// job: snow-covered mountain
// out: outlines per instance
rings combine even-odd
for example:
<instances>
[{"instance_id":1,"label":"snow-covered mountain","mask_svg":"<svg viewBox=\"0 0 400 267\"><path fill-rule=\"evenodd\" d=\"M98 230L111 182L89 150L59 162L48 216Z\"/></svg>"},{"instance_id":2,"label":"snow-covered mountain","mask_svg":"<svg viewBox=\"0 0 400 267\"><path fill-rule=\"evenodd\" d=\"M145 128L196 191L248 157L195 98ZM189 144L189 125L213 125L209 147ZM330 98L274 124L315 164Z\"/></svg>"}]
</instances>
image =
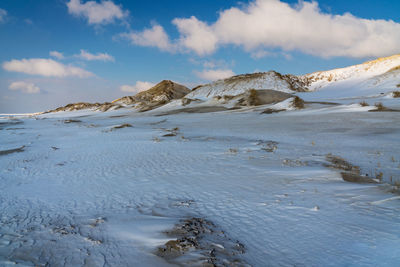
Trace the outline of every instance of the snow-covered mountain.
<instances>
[{"instance_id":1,"label":"snow-covered mountain","mask_svg":"<svg viewBox=\"0 0 400 267\"><path fill-rule=\"evenodd\" d=\"M264 89L269 89L289 93L307 91L305 83L299 78L293 75L283 75L274 71L269 72L238 75L225 79L219 80L209 84L199 86L193 89L191 93L186 96L186 98L203 100L217 96L235 96L246 92L251 89L259 90Z\"/></svg>"}]
</instances>

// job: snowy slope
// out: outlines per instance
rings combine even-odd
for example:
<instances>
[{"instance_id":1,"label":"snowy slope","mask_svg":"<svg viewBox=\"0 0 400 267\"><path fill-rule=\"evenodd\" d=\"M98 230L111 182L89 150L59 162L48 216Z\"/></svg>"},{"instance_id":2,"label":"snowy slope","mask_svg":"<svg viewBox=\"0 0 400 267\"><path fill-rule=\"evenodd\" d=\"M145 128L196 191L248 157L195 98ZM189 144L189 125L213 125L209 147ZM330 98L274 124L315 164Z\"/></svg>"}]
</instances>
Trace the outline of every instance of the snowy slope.
<instances>
[{"instance_id":1,"label":"snowy slope","mask_svg":"<svg viewBox=\"0 0 400 267\"><path fill-rule=\"evenodd\" d=\"M243 93L250 89L271 89L288 93L292 93L295 91L304 91L306 90L303 83L296 76L290 75L282 75L273 71L269 72L239 75L225 79L216 81L212 83L200 86L196 88L185 97L191 99L196 99L205 100L217 96L225 96L223 95L235 96Z\"/></svg>"},{"instance_id":2,"label":"snowy slope","mask_svg":"<svg viewBox=\"0 0 400 267\"><path fill-rule=\"evenodd\" d=\"M400 82L399 72L395 70L400 67L400 55L395 55L391 57L381 58L361 64L343 68L326 71L322 71L308 74L301 77L308 80L310 90L317 90L333 86L351 86L355 84L360 84L372 86L378 86L383 82L389 79L397 79L399 84Z\"/></svg>"}]
</instances>

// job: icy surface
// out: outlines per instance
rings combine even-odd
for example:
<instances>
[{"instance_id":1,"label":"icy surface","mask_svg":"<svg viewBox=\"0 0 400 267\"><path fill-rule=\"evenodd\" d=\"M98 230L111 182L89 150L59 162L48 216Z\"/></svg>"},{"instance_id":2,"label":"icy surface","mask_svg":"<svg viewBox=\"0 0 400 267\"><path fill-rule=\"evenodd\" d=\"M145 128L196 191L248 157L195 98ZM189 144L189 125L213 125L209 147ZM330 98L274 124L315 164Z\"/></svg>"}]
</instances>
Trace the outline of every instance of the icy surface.
<instances>
[{"instance_id":1,"label":"icy surface","mask_svg":"<svg viewBox=\"0 0 400 267\"><path fill-rule=\"evenodd\" d=\"M0 120L0 151L26 146L23 152L0 155L0 265L42 266L169 266L152 252L169 239L163 233L181 219L188 217L201 217L213 222L225 231L229 237L244 244L246 251L242 258L252 266L344 266L349 265L396 266L400 260L400 198L389 191L388 185L368 185L347 183L342 180L338 171L324 167L325 155L329 153L343 157L353 164L360 166L362 173L372 175L382 172L384 181L400 179L400 119L396 112L372 113L356 104L340 106L315 105L301 111L289 111L276 114L259 114L264 107L249 110L199 114L181 114L159 117L122 110L103 113L86 111L70 112L13 118L4 115ZM178 128L176 136L163 136L171 129ZM134 126L120 129L113 128L126 123Z\"/></svg>"}]
</instances>

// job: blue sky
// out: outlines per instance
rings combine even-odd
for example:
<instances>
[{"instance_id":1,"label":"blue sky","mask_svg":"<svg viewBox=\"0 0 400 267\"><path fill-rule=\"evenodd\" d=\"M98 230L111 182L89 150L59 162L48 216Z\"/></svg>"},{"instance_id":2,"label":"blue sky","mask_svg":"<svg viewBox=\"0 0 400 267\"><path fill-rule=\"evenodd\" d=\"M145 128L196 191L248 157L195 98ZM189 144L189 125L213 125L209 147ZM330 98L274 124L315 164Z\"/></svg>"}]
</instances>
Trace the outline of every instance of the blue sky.
<instances>
[{"instance_id":1,"label":"blue sky","mask_svg":"<svg viewBox=\"0 0 400 267\"><path fill-rule=\"evenodd\" d=\"M299 74L356 64L372 58L400 53L400 0L366 0L362 1L320 0L313 3L306 1L261 0L247 1L213 0L98 1L74 0L2 0L0 4L0 64L0 113L29 112L40 111L79 101L98 102L109 101L124 95L131 95L164 79L174 80L190 87L235 74L274 70L284 73Z\"/></svg>"}]
</instances>

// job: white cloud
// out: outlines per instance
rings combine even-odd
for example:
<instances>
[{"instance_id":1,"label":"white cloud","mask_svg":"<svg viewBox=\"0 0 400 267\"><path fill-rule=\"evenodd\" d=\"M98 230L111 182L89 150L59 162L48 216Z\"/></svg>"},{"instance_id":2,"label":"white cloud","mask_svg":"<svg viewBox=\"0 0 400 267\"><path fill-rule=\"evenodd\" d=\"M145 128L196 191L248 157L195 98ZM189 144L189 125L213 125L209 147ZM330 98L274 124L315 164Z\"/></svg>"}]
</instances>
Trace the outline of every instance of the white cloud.
<instances>
[{"instance_id":1,"label":"white cloud","mask_svg":"<svg viewBox=\"0 0 400 267\"><path fill-rule=\"evenodd\" d=\"M195 73L199 78L210 81L214 81L216 80L228 78L235 75L235 74L232 70L228 69L216 69L212 70L204 70L201 72L195 72Z\"/></svg>"},{"instance_id":2,"label":"white cloud","mask_svg":"<svg viewBox=\"0 0 400 267\"><path fill-rule=\"evenodd\" d=\"M7 11L3 9L0 8L0 23L4 22L7 15Z\"/></svg>"},{"instance_id":3,"label":"white cloud","mask_svg":"<svg viewBox=\"0 0 400 267\"><path fill-rule=\"evenodd\" d=\"M12 90L17 91L17 90L22 92L25 93L31 94L35 94L40 92L40 88L37 86L35 84L22 81L18 81L10 84L9 89Z\"/></svg>"},{"instance_id":4,"label":"white cloud","mask_svg":"<svg viewBox=\"0 0 400 267\"><path fill-rule=\"evenodd\" d=\"M194 17L186 18L177 18L173 20L180 34L180 38L176 41L179 46L178 51L192 51L202 56L214 53L220 46L232 45L241 47L246 51L253 54L256 58L263 55L258 51L264 51L280 49L284 53L292 51L300 51L306 54L327 58L340 56L357 58L386 56L400 52L400 24L390 20L363 19L347 13L340 15L325 13L320 10L317 1L310 2L301 0L294 6L278 0L255 0L244 6L234 7L221 11L218 18L214 23L208 24Z\"/></svg>"},{"instance_id":5,"label":"white cloud","mask_svg":"<svg viewBox=\"0 0 400 267\"><path fill-rule=\"evenodd\" d=\"M278 0L258 0L243 9L233 8L221 12L219 18L213 26L215 32L218 36L220 44L232 44L242 46L246 51L251 51L261 47L270 48L280 48L285 51L299 50L307 54L324 57L340 56L357 57L380 56L399 52L400 38L400 25L391 21L361 19L347 13L343 15L334 15L321 12L317 2L300 1L298 5L292 6Z\"/></svg>"},{"instance_id":6,"label":"white cloud","mask_svg":"<svg viewBox=\"0 0 400 267\"><path fill-rule=\"evenodd\" d=\"M2 64L3 69L8 71L24 73L34 75L38 75L48 77L62 77L73 76L82 78L87 77L93 76L93 73L87 71L81 68L63 64L58 62L51 59L34 58L34 59L11 60Z\"/></svg>"},{"instance_id":7,"label":"white cloud","mask_svg":"<svg viewBox=\"0 0 400 267\"><path fill-rule=\"evenodd\" d=\"M62 59L64 59L64 57L63 53L56 51L50 51L49 54L50 56L61 60Z\"/></svg>"},{"instance_id":8,"label":"white cloud","mask_svg":"<svg viewBox=\"0 0 400 267\"><path fill-rule=\"evenodd\" d=\"M85 60L92 61L96 60L103 61L110 61L114 62L115 61L114 57L106 53L102 53L92 54L84 50L80 50L80 54L75 56Z\"/></svg>"},{"instance_id":9,"label":"white cloud","mask_svg":"<svg viewBox=\"0 0 400 267\"><path fill-rule=\"evenodd\" d=\"M173 22L177 27L181 35L179 42L181 46L195 51L199 55L204 55L209 54L215 51L217 46L218 38L215 34L212 28L205 23L200 21L193 16L188 19L174 19Z\"/></svg>"},{"instance_id":10,"label":"white cloud","mask_svg":"<svg viewBox=\"0 0 400 267\"><path fill-rule=\"evenodd\" d=\"M141 32L133 32L121 34L122 37L129 39L132 43L136 45L143 46L156 47L163 51L174 52L176 49L175 45L171 43L168 36L161 25L153 25L153 28L145 29Z\"/></svg>"},{"instance_id":11,"label":"white cloud","mask_svg":"<svg viewBox=\"0 0 400 267\"><path fill-rule=\"evenodd\" d=\"M121 20L125 19L128 15L128 11L124 11L121 7L117 5L112 1L101 1L99 4L95 1L88 1L85 3L81 3L81 0L71 0L67 2L68 12L73 15L78 16L85 17L88 21L89 24L107 24L112 23L116 20Z\"/></svg>"},{"instance_id":12,"label":"white cloud","mask_svg":"<svg viewBox=\"0 0 400 267\"><path fill-rule=\"evenodd\" d=\"M155 86L155 84L150 82L141 81L137 81L135 85L122 85L120 88L121 91L126 92L132 92L136 93L147 90L154 86Z\"/></svg>"}]
</instances>

